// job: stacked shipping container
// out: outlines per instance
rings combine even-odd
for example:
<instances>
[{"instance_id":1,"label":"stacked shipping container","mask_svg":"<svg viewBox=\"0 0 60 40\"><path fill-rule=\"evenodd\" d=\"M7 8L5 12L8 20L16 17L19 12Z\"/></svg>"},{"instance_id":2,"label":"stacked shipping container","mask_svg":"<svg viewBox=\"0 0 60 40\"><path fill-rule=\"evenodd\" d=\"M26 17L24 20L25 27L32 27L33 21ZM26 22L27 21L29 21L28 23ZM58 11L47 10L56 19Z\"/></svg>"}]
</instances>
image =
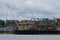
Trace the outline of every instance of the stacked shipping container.
<instances>
[{"instance_id":1,"label":"stacked shipping container","mask_svg":"<svg viewBox=\"0 0 60 40\"><path fill-rule=\"evenodd\" d=\"M58 30L59 29L60 31L60 18L56 18L55 20L47 19L49 18L38 19L38 17L35 21L35 17L33 21L31 20L24 20L20 21L16 20L5 20L7 21L3 23L5 23L5 25L2 23L4 26L3 28L1 25L1 21L0 24L0 31L9 31L22 30L34 30L47 31L53 31L51 30L55 31L57 29ZM56 21L57 21L57 22L56 23Z\"/></svg>"}]
</instances>

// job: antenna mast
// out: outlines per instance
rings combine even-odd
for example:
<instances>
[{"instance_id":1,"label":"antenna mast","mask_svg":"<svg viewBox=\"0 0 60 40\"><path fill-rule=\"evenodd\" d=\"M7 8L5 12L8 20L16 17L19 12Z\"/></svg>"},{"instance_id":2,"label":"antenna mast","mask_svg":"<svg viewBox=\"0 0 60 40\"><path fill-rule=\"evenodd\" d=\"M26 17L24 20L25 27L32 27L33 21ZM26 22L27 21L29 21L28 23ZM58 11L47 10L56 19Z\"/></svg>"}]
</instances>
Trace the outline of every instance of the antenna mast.
<instances>
[{"instance_id":1,"label":"antenna mast","mask_svg":"<svg viewBox=\"0 0 60 40\"><path fill-rule=\"evenodd\" d=\"M31 20L35 21L35 18L32 11L31 10L32 18Z\"/></svg>"}]
</instances>

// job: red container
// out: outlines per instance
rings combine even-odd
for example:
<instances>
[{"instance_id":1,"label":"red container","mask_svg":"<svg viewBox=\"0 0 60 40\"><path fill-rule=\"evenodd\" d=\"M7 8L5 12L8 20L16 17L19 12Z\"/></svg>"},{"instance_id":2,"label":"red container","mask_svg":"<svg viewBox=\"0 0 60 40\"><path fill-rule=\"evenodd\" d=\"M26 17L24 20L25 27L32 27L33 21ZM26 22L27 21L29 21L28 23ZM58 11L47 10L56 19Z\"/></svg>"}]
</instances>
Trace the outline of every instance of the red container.
<instances>
[{"instance_id":1,"label":"red container","mask_svg":"<svg viewBox=\"0 0 60 40\"><path fill-rule=\"evenodd\" d=\"M39 21L35 21L35 28L33 29L37 30L41 30L41 22Z\"/></svg>"},{"instance_id":2,"label":"red container","mask_svg":"<svg viewBox=\"0 0 60 40\"><path fill-rule=\"evenodd\" d=\"M57 20L58 25L60 25L60 18L55 19Z\"/></svg>"}]
</instances>

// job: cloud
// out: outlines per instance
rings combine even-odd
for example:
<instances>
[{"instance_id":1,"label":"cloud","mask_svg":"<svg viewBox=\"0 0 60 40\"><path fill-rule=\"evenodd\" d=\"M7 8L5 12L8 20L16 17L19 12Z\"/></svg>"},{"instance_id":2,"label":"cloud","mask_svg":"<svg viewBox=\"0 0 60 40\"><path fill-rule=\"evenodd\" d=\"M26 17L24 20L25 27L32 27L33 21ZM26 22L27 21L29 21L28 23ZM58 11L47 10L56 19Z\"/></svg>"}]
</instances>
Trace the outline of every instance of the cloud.
<instances>
[{"instance_id":1,"label":"cloud","mask_svg":"<svg viewBox=\"0 0 60 40\"><path fill-rule=\"evenodd\" d=\"M5 18L4 19L7 17L10 19L16 19L20 20L25 18L25 19L29 19L33 17L32 16L31 11L33 13L34 17L40 17L38 18L45 17L52 17L50 18L55 17L60 17L59 15L60 11L59 12L60 8L60 1L58 0L0 0L0 15L2 19L5 15ZM9 5L9 8L7 8L7 5ZM10 17L8 17L8 16L9 16ZM21 18L22 19L20 19L20 18Z\"/></svg>"}]
</instances>

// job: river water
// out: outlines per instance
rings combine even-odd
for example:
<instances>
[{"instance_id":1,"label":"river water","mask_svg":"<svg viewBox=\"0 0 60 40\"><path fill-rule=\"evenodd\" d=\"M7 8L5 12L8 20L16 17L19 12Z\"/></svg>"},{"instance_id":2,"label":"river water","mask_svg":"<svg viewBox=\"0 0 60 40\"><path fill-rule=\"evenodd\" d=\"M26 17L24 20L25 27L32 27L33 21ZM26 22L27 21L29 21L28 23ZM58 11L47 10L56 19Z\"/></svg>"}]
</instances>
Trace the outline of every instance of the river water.
<instances>
[{"instance_id":1,"label":"river water","mask_svg":"<svg viewBox=\"0 0 60 40\"><path fill-rule=\"evenodd\" d=\"M10 35L6 34L0 34L0 40L60 40L60 35L18 35L8 34Z\"/></svg>"}]
</instances>

